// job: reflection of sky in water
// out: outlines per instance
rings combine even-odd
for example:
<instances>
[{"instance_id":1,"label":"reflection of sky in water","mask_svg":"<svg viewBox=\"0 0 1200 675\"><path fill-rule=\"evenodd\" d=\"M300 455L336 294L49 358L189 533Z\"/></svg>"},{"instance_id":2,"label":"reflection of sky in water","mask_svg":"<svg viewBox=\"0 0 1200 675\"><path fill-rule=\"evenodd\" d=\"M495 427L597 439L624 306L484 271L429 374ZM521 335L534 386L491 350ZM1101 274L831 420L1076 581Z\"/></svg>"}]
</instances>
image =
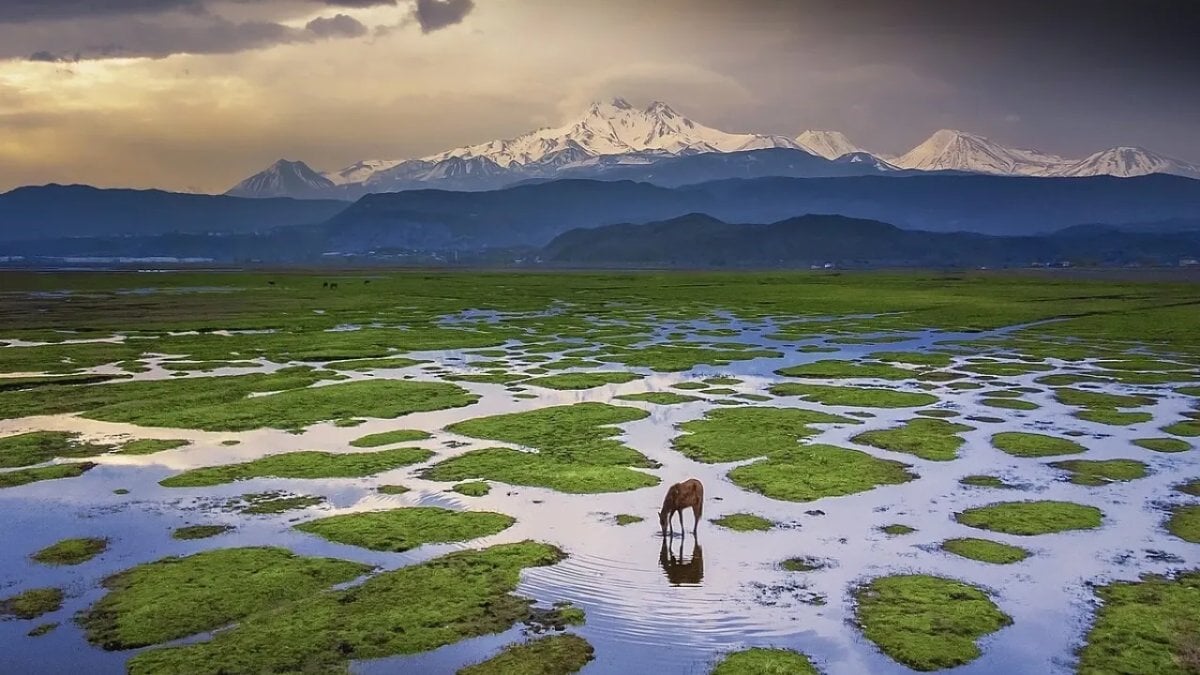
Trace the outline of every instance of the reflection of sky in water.
<instances>
[{"instance_id":1,"label":"reflection of sky in water","mask_svg":"<svg viewBox=\"0 0 1200 675\"><path fill-rule=\"evenodd\" d=\"M291 530L290 523L323 515L421 504L501 511L519 519L506 532L469 543L476 547L531 538L562 546L571 556L558 566L527 570L518 591L544 605L567 599L586 609L588 623L577 630L596 647L596 659L584 672L705 673L717 653L749 645L789 646L809 653L829 673L908 672L879 653L852 628L849 589L869 577L896 572L925 572L957 577L996 591L998 603L1016 622L984 640L984 656L956 673L1067 672L1089 622L1091 594L1084 584L1200 564L1197 548L1162 533L1160 500L1169 500L1172 485L1193 476L1194 453L1160 454L1133 447L1130 439L1160 435L1157 428L1188 408L1189 400L1162 387L1081 386L1120 393L1139 390L1165 393L1151 408L1156 421L1121 428L1078 421L1047 392L1025 396L1043 408L1024 413L981 406L981 393L937 388L941 406L966 414L1006 418L1002 423L975 423L957 462L930 462L906 455L852 445L850 436L912 417L912 410L878 410L861 425L824 425L812 442L851 446L914 465L919 481L797 505L742 491L723 478L731 466L698 464L669 449L675 424L702 416L708 401L669 406L619 402L649 410L651 416L623 426L626 442L664 467L654 472L669 483L694 475L706 483L706 519L746 510L783 524L770 532L736 533L702 521L698 537L675 538L664 547L656 518L664 486L618 494L566 495L542 489L496 485L488 496L473 499L445 491L449 485L416 479L410 467L363 479L310 481L263 479L199 489L163 489L156 482L176 471L298 450L357 451L347 443L358 436L399 428L430 430L435 438L411 444L437 451L439 459L499 443L458 437L439 430L463 419L585 401L608 401L618 394L671 390L671 384L718 374L739 375L738 392L763 392L781 366L832 358L852 358L883 349L900 351L927 347L937 340L986 338L997 334L914 333L905 343L835 345L838 353L799 353L790 347L810 340L779 342L764 338L774 325L690 321L693 329L739 327L737 337L693 336L696 340L750 342L783 349L787 356L669 374L645 373L645 380L581 391L526 390L537 398L516 399L500 385L461 384L484 397L474 406L367 422L351 429L321 423L299 436L276 430L228 433L144 428L59 416L0 421L0 434L42 429L76 430L95 437L186 438L194 445L149 456L105 456L101 466L79 478L0 490L0 597L38 586L63 586L69 594L58 630L38 639L23 636L36 622L0 621L0 672L122 672L126 655L89 648L69 617L102 596L97 584L106 575L159 557L240 545L282 545L302 554L350 558L389 569L426 560L467 545L431 545L403 554L380 553L328 542ZM992 448L987 438L996 431L1020 429L1059 433L1081 430L1089 459L1136 458L1151 466L1149 478L1097 488L1069 484L1040 460L1014 458ZM954 523L953 512L995 501L1026 498L1059 499L1095 505L1107 514L1103 530L1031 537L984 533ZM359 673L448 672L484 658L522 634L516 629L419 654L354 664ZM244 516L221 510L218 504L243 493L280 489L326 496L328 505L276 516ZM1035 556L1015 566L993 566L938 552L936 543L955 536L981 536L1030 548ZM99 535L114 540L110 552L77 569L33 565L25 556L64 537ZM169 538L173 528L196 523L231 523L239 529L214 539L186 542ZM1025 492L961 488L961 476L988 472L1031 487ZM829 567L810 573L782 573L775 564L794 555L827 559ZM436 380L426 366L346 374L352 378L395 377ZM418 354L456 373L465 371L470 350ZM917 527L913 534L889 538L877 529L893 522ZM397 497L374 493L375 484L404 484L413 490ZM847 412L790 398L763 403ZM617 513L639 514L645 521L621 527L612 522ZM1037 374L999 379L1005 386L1032 385ZM497 319L475 312L447 319L447 323ZM155 361L141 379L170 377ZM678 327L667 323L655 333L660 340ZM915 383L879 383L917 392ZM247 369L219 369L216 374L242 374ZM823 595L825 605L804 602Z\"/></svg>"}]
</instances>

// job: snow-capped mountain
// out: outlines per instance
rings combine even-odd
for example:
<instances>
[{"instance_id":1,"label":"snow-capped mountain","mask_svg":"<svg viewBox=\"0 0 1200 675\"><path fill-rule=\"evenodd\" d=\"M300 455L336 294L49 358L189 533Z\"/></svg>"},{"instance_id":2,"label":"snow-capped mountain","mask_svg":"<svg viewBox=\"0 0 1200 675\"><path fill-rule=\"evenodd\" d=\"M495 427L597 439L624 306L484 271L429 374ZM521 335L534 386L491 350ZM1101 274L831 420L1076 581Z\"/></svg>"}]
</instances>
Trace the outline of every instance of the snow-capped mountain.
<instances>
[{"instance_id":1,"label":"snow-capped mountain","mask_svg":"<svg viewBox=\"0 0 1200 675\"><path fill-rule=\"evenodd\" d=\"M1095 153L1084 159L1069 164L1054 174L1060 176L1081 176L1110 175L1122 177L1129 177L1157 173L1165 173L1200 178L1200 165L1192 164L1171 158L1138 147L1117 147Z\"/></svg>"},{"instance_id":2,"label":"snow-capped mountain","mask_svg":"<svg viewBox=\"0 0 1200 675\"><path fill-rule=\"evenodd\" d=\"M569 150L579 156L619 155L649 151L663 151L672 155L700 152L728 152L778 147L797 148L796 144L786 137L755 134L739 134L723 132L697 123L681 115L665 103L656 101L641 110L620 97L606 103L593 103L579 119L558 127L542 128L512 139L495 141L453 149L423 159L436 162L451 158L485 157L506 168L514 164L525 165L540 162L549 156Z\"/></svg>"},{"instance_id":3,"label":"snow-capped mountain","mask_svg":"<svg viewBox=\"0 0 1200 675\"><path fill-rule=\"evenodd\" d=\"M794 139L797 146L811 153L827 159L836 159L850 153L863 153L867 152L849 140L845 134L836 131L806 130Z\"/></svg>"},{"instance_id":4,"label":"snow-capped mountain","mask_svg":"<svg viewBox=\"0 0 1200 675\"><path fill-rule=\"evenodd\" d=\"M313 170L302 161L290 161L281 159L263 171L246 179L226 192L226 195L244 197L303 197L317 196L334 187L334 182Z\"/></svg>"},{"instance_id":5,"label":"snow-capped mountain","mask_svg":"<svg viewBox=\"0 0 1200 675\"><path fill-rule=\"evenodd\" d=\"M1049 175L1069 162L1061 157L1039 151L1006 147L982 136L956 130L940 129L918 146L892 161L895 165L906 169L927 170L952 170L995 174L1041 176Z\"/></svg>"},{"instance_id":6,"label":"snow-capped mountain","mask_svg":"<svg viewBox=\"0 0 1200 675\"><path fill-rule=\"evenodd\" d=\"M320 174L336 185L344 185L364 182L375 173L388 170L403 162L405 160L362 160L340 170L331 172L325 172Z\"/></svg>"},{"instance_id":7,"label":"snow-capped mountain","mask_svg":"<svg viewBox=\"0 0 1200 675\"><path fill-rule=\"evenodd\" d=\"M692 182L777 171L792 177L819 177L945 170L990 174L1046 177L1103 175L1131 176L1160 172L1200 178L1200 167L1137 148L1112 148L1078 161L1035 150L1008 147L977 134L943 128L900 157L869 153L838 131L804 131L794 139L777 135L727 132L699 124L659 101L639 109L621 98L591 104L578 118L560 126L543 128L513 138L460 147L418 159L366 160L320 175L301 162L282 161L235 186L226 194L251 197L275 196L356 198L362 194L424 188L456 190L489 190L528 180L566 177L657 181L663 176L652 168L660 162L710 154L751 153L750 157L666 167L670 176L687 176ZM753 153L783 153L759 158ZM795 159L783 155L800 153Z\"/></svg>"}]
</instances>

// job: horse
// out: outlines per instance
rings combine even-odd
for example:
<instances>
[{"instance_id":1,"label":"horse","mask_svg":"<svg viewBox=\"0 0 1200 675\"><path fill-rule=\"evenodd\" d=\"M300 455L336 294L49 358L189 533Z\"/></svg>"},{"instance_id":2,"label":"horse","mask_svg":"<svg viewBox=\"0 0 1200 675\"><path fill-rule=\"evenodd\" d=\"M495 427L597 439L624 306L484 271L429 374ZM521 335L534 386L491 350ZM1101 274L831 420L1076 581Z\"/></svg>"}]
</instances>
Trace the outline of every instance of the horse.
<instances>
[{"instance_id":1,"label":"horse","mask_svg":"<svg viewBox=\"0 0 1200 675\"><path fill-rule=\"evenodd\" d=\"M692 508L695 520L692 532L695 536L698 523L702 515L703 491L703 485L699 480L692 478L673 485L667 491L659 516L663 536L667 537L668 529L673 536L673 517L678 512L682 533L686 532L683 519L683 509Z\"/></svg>"}]
</instances>

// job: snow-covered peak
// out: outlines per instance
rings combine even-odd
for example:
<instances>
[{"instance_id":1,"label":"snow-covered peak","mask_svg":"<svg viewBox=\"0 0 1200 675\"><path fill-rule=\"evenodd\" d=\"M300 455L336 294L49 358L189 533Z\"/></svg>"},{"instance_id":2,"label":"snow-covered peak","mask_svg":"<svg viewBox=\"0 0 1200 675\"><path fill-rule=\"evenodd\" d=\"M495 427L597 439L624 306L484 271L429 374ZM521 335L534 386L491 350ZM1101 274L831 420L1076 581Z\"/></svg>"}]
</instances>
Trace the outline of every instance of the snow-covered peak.
<instances>
[{"instance_id":1,"label":"snow-covered peak","mask_svg":"<svg viewBox=\"0 0 1200 675\"><path fill-rule=\"evenodd\" d=\"M313 170L305 162L280 159L266 169L248 178L229 190L226 194L232 196L261 198L266 197L301 196L313 196L334 186L333 182Z\"/></svg>"},{"instance_id":2,"label":"snow-covered peak","mask_svg":"<svg viewBox=\"0 0 1200 675\"><path fill-rule=\"evenodd\" d=\"M837 131L817 130L806 130L795 138L796 144L801 148L811 153L827 159L834 159L850 153L867 152L847 138L845 134Z\"/></svg>"},{"instance_id":3,"label":"snow-covered peak","mask_svg":"<svg viewBox=\"0 0 1200 675\"><path fill-rule=\"evenodd\" d=\"M900 168L926 170L953 170L1012 175L1049 175L1067 163L1063 158L1041 151L1007 147L980 135L949 129L940 129L923 142L894 161Z\"/></svg>"},{"instance_id":4,"label":"snow-covered peak","mask_svg":"<svg viewBox=\"0 0 1200 675\"><path fill-rule=\"evenodd\" d=\"M364 181L376 172L383 171L395 167L405 160L376 160L362 160L337 171L325 172L321 174L335 185L342 185L360 183Z\"/></svg>"},{"instance_id":5,"label":"snow-covered peak","mask_svg":"<svg viewBox=\"0 0 1200 675\"><path fill-rule=\"evenodd\" d=\"M1080 176L1111 175L1121 177L1130 177L1158 173L1181 175L1194 178L1200 178L1200 166L1161 155L1139 147L1115 147L1092 154L1086 158L1070 164L1055 175L1065 176Z\"/></svg>"},{"instance_id":6,"label":"snow-covered peak","mask_svg":"<svg viewBox=\"0 0 1200 675\"><path fill-rule=\"evenodd\" d=\"M436 163L454 157L462 158L485 157L504 167L536 163L567 148L593 156L620 155L651 151L660 151L674 155L702 152L721 152L780 147L798 147L788 138L767 135L728 133L694 122L663 102L656 101L641 110L623 99L618 98L611 101L593 103L576 119L560 126L540 129L512 139L493 141L455 149L425 158Z\"/></svg>"}]
</instances>

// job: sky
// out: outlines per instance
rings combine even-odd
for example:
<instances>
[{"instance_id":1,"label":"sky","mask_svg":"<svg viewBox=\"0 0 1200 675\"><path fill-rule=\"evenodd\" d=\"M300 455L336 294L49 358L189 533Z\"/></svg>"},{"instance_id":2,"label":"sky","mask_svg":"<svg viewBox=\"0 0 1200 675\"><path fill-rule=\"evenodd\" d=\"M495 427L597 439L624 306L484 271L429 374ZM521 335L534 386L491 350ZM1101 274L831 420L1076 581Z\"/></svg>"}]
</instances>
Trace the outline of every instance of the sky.
<instances>
[{"instance_id":1,"label":"sky","mask_svg":"<svg viewBox=\"0 0 1200 675\"><path fill-rule=\"evenodd\" d=\"M220 192L279 158L303 160L318 170L336 169L361 159L416 157L560 123L580 113L590 101L622 96L637 104L661 99L698 122L728 131L795 135L805 129L840 129L859 145L878 153L900 154L943 127L980 133L1002 143L1076 157L1117 145L1134 145L1200 164L1200 3L1184 0L1007 0L209 0L0 0L0 189L50 182Z\"/></svg>"}]
</instances>

